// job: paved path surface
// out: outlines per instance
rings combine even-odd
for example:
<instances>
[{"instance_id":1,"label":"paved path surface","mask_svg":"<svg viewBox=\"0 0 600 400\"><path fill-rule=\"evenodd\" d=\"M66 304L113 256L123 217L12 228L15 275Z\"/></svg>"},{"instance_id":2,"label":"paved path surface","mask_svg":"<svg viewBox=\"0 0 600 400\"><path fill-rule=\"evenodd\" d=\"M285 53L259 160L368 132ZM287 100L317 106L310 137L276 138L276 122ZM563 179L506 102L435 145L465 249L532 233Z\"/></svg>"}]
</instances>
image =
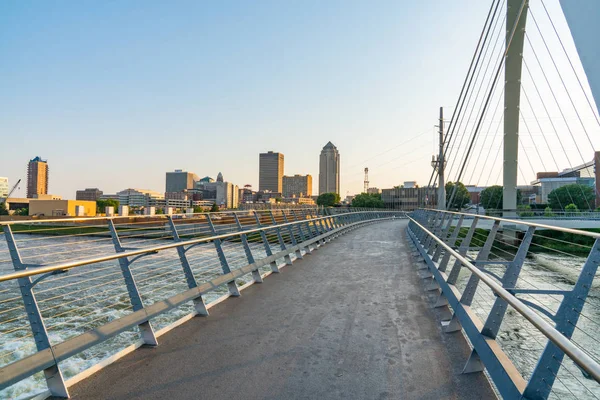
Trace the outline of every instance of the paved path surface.
<instances>
[{"instance_id":1,"label":"paved path surface","mask_svg":"<svg viewBox=\"0 0 600 400\"><path fill-rule=\"evenodd\" d=\"M74 399L392 399L485 399L495 397L483 374L459 374L470 351L461 333L442 334L436 314L418 276L405 233L406 221L389 221L360 228L335 240L275 275L266 278L262 285L254 285L243 291L241 298L231 298L211 309L208 318L197 317L159 338L158 348L141 348L70 389Z\"/></svg>"}]
</instances>

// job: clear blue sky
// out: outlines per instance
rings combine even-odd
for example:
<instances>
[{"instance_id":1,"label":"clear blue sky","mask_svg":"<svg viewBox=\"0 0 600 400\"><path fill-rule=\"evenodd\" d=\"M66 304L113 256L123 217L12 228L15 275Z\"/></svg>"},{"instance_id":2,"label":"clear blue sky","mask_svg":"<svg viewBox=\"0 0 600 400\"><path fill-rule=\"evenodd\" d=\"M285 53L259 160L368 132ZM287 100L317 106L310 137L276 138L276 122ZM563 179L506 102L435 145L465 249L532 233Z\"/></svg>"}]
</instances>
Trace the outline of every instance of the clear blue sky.
<instances>
[{"instance_id":1,"label":"clear blue sky","mask_svg":"<svg viewBox=\"0 0 600 400\"><path fill-rule=\"evenodd\" d=\"M371 186L388 187L413 179L426 184L430 173L429 161L434 149L434 130L439 106L453 107L489 6L489 1L378 1L168 1L25 1L9 0L0 2L0 129L1 135L0 176L8 176L12 183L26 176L26 161L38 155L49 160L51 193L74 199L76 189L95 186L110 194L129 186L164 191L165 171L183 169L215 177L220 170L229 182L258 186L258 152L272 150L285 153L285 174L313 174L315 191L318 187L318 159L321 148L331 140L341 152L341 194L361 192L363 167L369 166ZM394 147L421 133L425 134L404 146Z\"/></svg>"}]
</instances>

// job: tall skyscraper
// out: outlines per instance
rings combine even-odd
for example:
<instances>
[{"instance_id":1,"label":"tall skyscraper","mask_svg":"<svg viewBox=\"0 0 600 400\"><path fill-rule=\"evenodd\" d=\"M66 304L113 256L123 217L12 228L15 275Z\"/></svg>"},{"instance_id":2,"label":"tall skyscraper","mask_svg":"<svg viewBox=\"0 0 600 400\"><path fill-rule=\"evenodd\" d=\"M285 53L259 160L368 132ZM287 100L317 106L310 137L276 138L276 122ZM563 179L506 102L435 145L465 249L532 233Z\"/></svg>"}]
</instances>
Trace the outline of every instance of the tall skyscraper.
<instances>
[{"instance_id":1,"label":"tall skyscraper","mask_svg":"<svg viewBox=\"0 0 600 400\"><path fill-rule=\"evenodd\" d=\"M267 153L260 153L259 162L259 191L263 191L267 190L273 192L282 193L282 181L284 169L284 154L268 151Z\"/></svg>"},{"instance_id":2,"label":"tall skyscraper","mask_svg":"<svg viewBox=\"0 0 600 400\"><path fill-rule=\"evenodd\" d=\"M27 185L27 198L33 198L37 195L44 194L48 194L49 171L47 161L41 159L39 156L29 161L27 174L28 178Z\"/></svg>"},{"instance_id":3,"label":"tall skyscraper","mask_svg":"<svg viewBox=\"0 0 600 400\"><path fill-rule=\"evenodd\" d=\"M301 175L297 174L293 176L283 176L283 195L285 198L300 197L308 197L312 196L312 175Z\"/></svg>"},{"instance_id":4,"label":"tall skyscraper","mask_svg":"<svg viewBox=\"0 0 600 400\"><path fill-rule=\"evenodd\" d=\"M320 155L319 182L319 194L328 193L340 193L340 155L336 147L329 141L323 148Z\"/></svg>"},{"instance_id":5,"label":"tall skyscraper","mask_svg":"<svg viewBox=\"0 0 600 400\"><path fill-rule=\"evenodd\" d=\"M166 172L166 192L181 192L181 191L194 188L194 185L199 179L197 175L193 173L181 170L176 170L173 172Z\"/></svg>"}]
</instances>

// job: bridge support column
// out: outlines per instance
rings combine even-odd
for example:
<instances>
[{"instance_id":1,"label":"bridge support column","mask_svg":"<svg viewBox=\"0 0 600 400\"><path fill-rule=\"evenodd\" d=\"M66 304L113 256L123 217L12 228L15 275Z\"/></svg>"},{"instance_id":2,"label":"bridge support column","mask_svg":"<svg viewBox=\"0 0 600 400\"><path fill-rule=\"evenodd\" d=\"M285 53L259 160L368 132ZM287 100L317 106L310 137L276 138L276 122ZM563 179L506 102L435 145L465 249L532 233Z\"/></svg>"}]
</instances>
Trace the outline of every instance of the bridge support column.
<instances>
[{"instance_id":1,"label":"bridge support column","mask_svg":"<svg viewBox=\"0 0 600 400\"><path fill-rule=\"evenodd\" d=\"M506 30L506 44L507 48L505 60L504 112L503 182L503 209L505 218L516 218L517 200L517 185L519 132L520 102L523 49L525 34L525 29L528 6L528 0L507 0Z\"/></svg>"}]
</instances>

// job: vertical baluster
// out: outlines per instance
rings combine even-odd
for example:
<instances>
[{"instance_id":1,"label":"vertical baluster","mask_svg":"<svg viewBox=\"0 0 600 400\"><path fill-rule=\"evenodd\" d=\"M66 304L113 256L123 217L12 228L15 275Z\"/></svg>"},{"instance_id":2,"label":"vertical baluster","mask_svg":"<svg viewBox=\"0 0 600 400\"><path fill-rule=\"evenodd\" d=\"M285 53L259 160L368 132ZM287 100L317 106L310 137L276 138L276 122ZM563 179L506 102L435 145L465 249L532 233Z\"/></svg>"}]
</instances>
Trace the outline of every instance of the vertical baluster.
<instances>
[{"instance_id":1,"label":"vertical baluster","mask_svg":"<svg viewBox=\"0 0 600 400\"><path fill-rule=\"evenodd\" d=\"M41 312L37 303L33 288L34 286L30 277L25 277L17 280L23 300L24 306L36 346L38 352L51 348L51 345ZM56 362L53 365L43 370L48 389L53 396L64 398L69 398L69 393L65 381L60 368ZM14 238L10 225L5 225L3 228L7 245L15 271L21 271L26 269L27 267L22 261L17 244Z\"/></svg>"},{"instance_id":2,"label":"vertical baluster","mask_svg":"<svg viewBox=\"0 0 600 400\"><path fill-rule=\"evenodd\" d=\"M264 230L261 230L260 233L264 246L267 257L272 256L273 254L269 244L268 239ZM270 264L271 269L273 273L279 273L280 271L276 261L272 261ZM262 226L258 213L255 211L254 213L257 225L260 229Z\"/></svg>"},{"instance_id":3,"label":"vertical baluster","mask_svg":"<svg viewBox=\"0 0 600 400\"><path fill-rule=\"evenodd\" d=\"M132 307L135 312L144 308L144 304L138 289L132 272L130 268L131 262L127 257L122 257L118 259L122 274L124 278L132 306ZM153 329L149 320L138 325L142 339L147 346L156 346L158 343ZM118 233L112 220L108 219L108 225L115 250L118 254L125 251L122 245Z\"/></svg>"},{"instance_id":4,"label":"vertical baluster","mask_svg":"<svg viewBox=\"0 0 600 400\"><path fill-rule=\"evenodd\" d=\"M288 225L287 228L289 234L291 238L292 244L293 246L297 246L297 244L298 244L293 231L293 227L292 225ZM296 249L295 252L297 259L303 259L300 249ZM289 221L283 210L282 212L284 221L287 225Z\"/></svg>"},{"instance_id":5,"label":"vertical baluster","mask_svg":"<svg viewBox=\"0 0 600 400\"><path fill-rule=\"evenodd\" d=\"M222 248L222 244L220 239L214 239L213 242L219 259L222 267L223 274L227 274L231 273L231 271L227 260ZM227 283L230 295L236 297L240 296L239 288L234 280ZM215 235L217 234L215 227L210 214L206 214L207 222L212 233Z\"/></svg>"},{"instance_id":6,"label":"vertical baluster","mask_svg":"<svg viewBox=\"0 0 600 400\"><path fill-rule=\"evenodd\" d=\"M180 246L176 248L178 253L178 254L186 280L187 284L190 289L198 287L198 285L186 255L186 249L182 246ZM201 295L193 300L194 306L196 311L198 315L203 316L208 316L209 314L203 299ZM168 222L173 235L174 242L182 242L180 237L171 215L166 218L168 218Z\"/></svg>"},{"instance_id":7,"label":"vertical baluster","mask_svg":"<svg viewBox=\"0 0 600 400\"><path fill-rule=\"evenodd\" d=\"M281 233L281 229L278 225L273 213L270 209L269 213L277 235L281 250L286 250L286 247L285 242ZM292 265L292 261L290 256L287 253L284 257L287 266L288 265Z\"/></svg>"},{"instance_id":8,"label":"vertical baluster","mask_svg":"<svg viewBox=\"0 0 600 400\"><path fill-rule=\"evenodd\" d=\"M577 280L572 290L566 293L554 317L555 328L567 338L571 339L591 288L600 263L600 240L596 239ZM529 399L547 399L551 389L564 359L565 353L553 343L548 341L524 392L524 397Z\"/></svg>"},{"instance_id":9,"label":"vertical baluster","mask_svg":"<svg viewBox=\"0 0 600 400\"><path fill-rule=\"evenodd\" d=\"M255 260L251 251L249 244L248 238L246 234L242 233L240 236L242 243L246 256L248 264L254 264ZM255 283L262 283L263 281L260 271L259 272L258 268L252 270L253 279ZM243 231L244 229L239 219L238 215L234 212L233 214L237 227L239 231Z\"/></svg>"},{"instance_id":10,"label":"vertical baluster","mask_svg":"<svg viewBox=\"0 0 600 400\"><path fill-rule=\"evenodd\" d=\"M308 239L304 234L303 223L298 223L297 225L300 235L301 239L303 243ZM299 222L300 220L297 214L294 210L291 210L292 216L293 216L295 221ZM304 247L306 255L311 253L310 245L306 245ZM310 237L310 232L309 235Z\"/></svg>"}]
</instances>

